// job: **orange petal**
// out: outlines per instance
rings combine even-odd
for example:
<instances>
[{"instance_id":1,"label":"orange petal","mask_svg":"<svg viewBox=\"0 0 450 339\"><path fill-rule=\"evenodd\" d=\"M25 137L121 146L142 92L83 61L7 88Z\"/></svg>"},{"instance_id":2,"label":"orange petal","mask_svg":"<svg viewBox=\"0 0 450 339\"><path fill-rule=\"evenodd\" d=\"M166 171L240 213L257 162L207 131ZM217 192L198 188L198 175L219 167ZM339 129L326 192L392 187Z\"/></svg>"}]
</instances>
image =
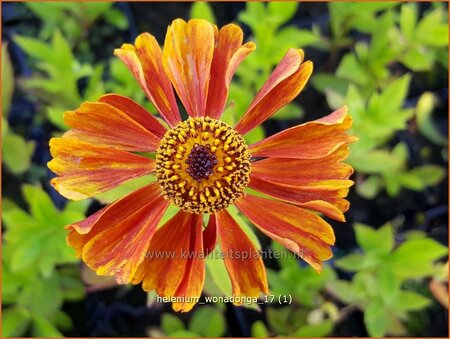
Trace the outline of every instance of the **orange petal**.
<instances>
[{"instance_id":1,"label":"orange petal","mask_svg":"<svg viewBox=\"0 0 450 339\"><path fill-rule=\"evenodd\" d=\"M314 201L321 200L327 202L335 207L342 212L348 211L349 206L348 201L344 199L347 195L350 187L354 182L350 180L328 180L302 185L293 185L274 182L257 178L251 175L248 187L280 199L298 204L302 204ZM328 210L324 210L323 213L327 214Z\"/></svg>"},{"instance_id":2,"label":"orange petal","mask_svg":"<svg viewBox=\"0 0 450 339\"><path fill-rule=\"evenodd\" d=\"M217 228L216 219L214 215L210 215L209 221L207 226L205 230L203 232L203 250L205 254L207 257L209 253L213 251L216 245L217 237Z\"/></svg>"},{"instance_id":3,"label":"orange petal","mask_svg":"<svg viewBox=\"0 0 450 339\"><path fill-rule=\"evenodd\" d=\"M202 291L205 275L205 269L202 234L202 215L185 213L181 210L169 221L157 230L150 244L147 256L138 269L132 281L135 284L143 282L142 286L145 291L155 290L158 295L169 298L179 298L173 305L174 310L185 312L190 310L197 303Z\"/></svg>"},{"instance_id":4,"label":"orange petal","mask_svg":"<svg viewBox=\"0 0 450 339\"><path fill-rule=\"evenodd\" d=\"M118 150L104 146L96 146L76 139L68 138L52 138L50 141L50 151L54 159L48 163L48 167L59 176L51 180L51 183L60 194L69 199L76 200L80 200L109 190L127 181L146 174L153 172L155 168L155 161L149 158Z\"/></svg>"},{"instance_id":5,"label":"orange petal","mask_svg":"<svg viewBox=\"0 0 450 339\"><path fill-rule=\"evenodd\" d=\"M273 72L269 78L262 87L253 101L247 111L234 128L240 133L245 134L268 119L278 110L292 101L302 91L312 72L313 66L312 62L308 61L302 63L304 55L302 50L298 50L290 49L285 55Z\"/></svg>"},{"instance_id":6,"label":"orange petal","mask_svg":"<svg viewBox=\"0 0 450 339\"><path fill-rule=\"evenodd\" d=\"M206 105L210 76L210 70L213 57L214 47L215 42L214 37L214 26L205 20L199 19L193 19L186 22L180 19L175 19L168 28L165 40L163 54L163 62L164 68L185 108L190 116L205 116L206 112Z\"/></svg>"},{"instance_id":7,"label":"orange petal","mask_svg":"<svg viewBox=\"0 0 450 339\"><path fill-rule=\"evenodd\" d=\"M356 137L347 135L346 132L351 126L352 122L351 116L347 115L347 107L345 106L340 109L323 118L287 129L250 146L251 153L253 157L273 157L303 159L314 159L321 158L330 154L343 145L356 141Z\"/></svg>"},{"instance_id":8,"label":"orange petal","mask_svg":"<svg viewBox=\"0 0 450 339\"><path fill-rule=\"evenodd\" d=\"M134 101L124 96L116 94L107 94L100 97L99 100L100 102L104 102L114 107L123 112L148 130L157 137L162 138L167 130L154 116L143 107Z\"/></svg>"},{"instance_id":9,"label":"orange petal","mask_svg":"<svg viewBox=\"0 0 450 339\"><path fill-rule=\"evenodd\" d=\"M68 111L64 113L64 121L73 129L66 133L66 136L79 139L94 144L106 145L115 148L123 150L147 152L156 150L159 144L161 138L151 132L127 114L119 109L105 102L86 102L74 111Z\"/></svg>"},{"instance_id":10,"label":"orange petal","mask_svg":"<svg viewBox=\"0 0 450 339\"><path fill-rule=\"evenodd\" d=\"M224 261L231 280L233 295L241 297L258 297L261 292L268 294L267 278L265 268L262 259L258 250L252 242L242 230L236 222L226 210L223 210L216 214L218 232L222 251L224 255Z\"/></svg>"},{"instance_id":11,"label":"orange petal","mask_svg":"<svg viewBox=\"0 0 450 339\"><path fill-rule=\"evenodd\" d=\"M129 69L139 83L146 95L169 125L173 127L181 120L173 90L169 80L162 66L162 54L161 49L154 37L148 33L143 33L138 36L135 41L135 46L129 44L125 44L119 49L115 49L114 54L120 58Z\"/></svg>"},{"instance_id":12,"label":"orange petal","mask_svg":"<svg viewBox=\"0 0 450 339\"><path fill-rule=\"evenodd\" d=\"M114 275L118 283L125 284L130 282L139 265L144 259L150 241L158 223L168 206L168 202L160 195L159 186L155 183L140 189L104 208L85 220L68 226L69 231L68 244L74 247L85 263L99 275Z\"/></svg>"},{"instance_id":13,"label":"orange petal","mask_svg":"<svg viewBox=\"0 0 450 339\"><path fill-rule=\"evenodd\" d=\"M211 77L209 85L206 114L212 118L219 119L224 109L227 99L229 86L235 71L239 65L255 48L255 44L251 42L242 45L243 37L243 33L239 26L233 24L229 24L220 29L215 46L211 70Z\"/></svg>"},{"instance_id":14,"label":"orange petal","mask_svg":"<svg viewBox=\"0 0 450 339\"><path fill-rule=\"evenodd\" d=\"M320 212L336 220L345 221L345 218L342 212L348 208L348 203L339 198L336 201L336 195L339 195L339 189L345 188L353 182L347 180L353 172L352 167L342 162L348 155L349 151L348 145L343 145L334 152L322 158L313 159L268 158L258 161L252 163L252 170L251 174L253 183L258 189L273 195L279 198L295 202L303 207ZM283 184L291 187L296 193L292 195L288 194L288 199L279 192L280 187L275 184L282 184L281 187L286 188ZM314 199L323 199L324 193L330 197L327 201ZM313 197L314 189L317 189L317 195ZM301 193L301 198L296 194ZM313 200L305 201L305 198ZM332 204L336 202L336 206Z\"/></svg>"},{"instance_id":15,"label":"orange petal","mask_svg":"<svg viewBox=\"0 0 450 339\"><path fill-rule=\"evenodd\" d=\"M329 245L334 244L335 239L333 230L330 225L318 216L299 207L278 201L272 200L250 195L246 196L236 201L235 205L264 233L301 257L315 269L320 271L322 266L322 261L326 260L332 257L332 252Z\"/></svg>"},{"instance_id":16,"label":"orange petal","mask_svg":"<svg viewBox=\"0 0 450 339\"><path fill-rule=\"evenodd\" d=\"M296 185L304 185L309 183L335 179L345 180L349 178L353 172L353 168L349 165L341 162L348 157L349 151L348 145L343 145L334 152L324 157L316 159L301 159L279 158L268 158L253 162L251 170L253 176L258 178L275 182Z\"/></svg>"}]
</instances>

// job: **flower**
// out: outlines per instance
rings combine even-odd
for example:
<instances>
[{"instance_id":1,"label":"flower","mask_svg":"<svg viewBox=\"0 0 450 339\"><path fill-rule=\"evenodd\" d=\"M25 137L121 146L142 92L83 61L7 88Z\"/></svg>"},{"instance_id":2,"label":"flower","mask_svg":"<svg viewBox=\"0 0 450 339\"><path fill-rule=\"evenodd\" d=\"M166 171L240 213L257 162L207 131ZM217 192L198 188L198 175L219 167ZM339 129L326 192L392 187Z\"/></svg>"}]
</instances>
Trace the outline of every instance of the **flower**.
<instances>
[{"instance_id":1,"label":"flower","mask_svg":"<svg viewBox=\"0 0 450 339\"><path fill-rule=\"evenodd\" d=\"M323 118L290 128L249 146L245 142L242 136L266 120L300 93L312 72L312 63L304 60L303 51L290 48L262 87L241 119L233 128L219 120L226 104L230 82L237 67L256 47L253 42L243 43L243 33L237 25L229 24L220 29L204 20L185 21L177 19L168 28L163 50L152 35L145 33L138 36L134 45L125 44L114 52L130 70L167 125L162 123L131 99L115 94L104 95L95 102L86 102L74 111L65 112L64 120L72 128L61 137L49 140L52 159L47 166L58 175L50 183L67 199L80 200L107 191L129 180L154 172L156 180L107 206L82 221L69 225L68 244L74 247L78 256L99 275L114 275L119 283L141 283L145 291L155 290L161 296L176 299L172 307L178 311L188 311L194 306L202 291L205 275L204 257L219 244L223 253L257 253L255 246L226 209L233 204L263 233L299 255L315 269L320 271L322 262L333 256L330 247L335 241L332 227L315 212L342 221L349 204L345 198L352 183L348 178L354 170L342 161L348 156L348 146L355 138L346 134L351 125L346 106ZM268 292L265 268L261 257L251 255L247 260L225 255L224 262L230 277L234 296L254 297ZM169 204L179 207L179 212L160 227L160 222ZM190 117L182 122L173 88ZM141 153L156 152L156 160ZM204 215L209 217L204 228Z\"/></svg>"}]
</instances>

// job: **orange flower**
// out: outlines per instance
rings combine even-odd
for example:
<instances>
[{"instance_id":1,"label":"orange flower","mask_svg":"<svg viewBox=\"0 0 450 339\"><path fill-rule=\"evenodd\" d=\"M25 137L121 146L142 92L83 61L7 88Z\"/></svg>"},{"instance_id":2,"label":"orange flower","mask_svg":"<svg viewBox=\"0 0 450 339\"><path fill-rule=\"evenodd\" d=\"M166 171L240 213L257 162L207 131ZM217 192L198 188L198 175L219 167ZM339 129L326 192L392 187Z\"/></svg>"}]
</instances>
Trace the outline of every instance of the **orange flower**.
<instances>
[{"instance_id":1,"label":"orange flower","mask_svg":"<svg viewBox=\"0 0 450 339\"><path fill-rule=\"evenodd\" d=\"M231 24L220 29L204 20L191 20L187 23L178 19L169 26L162 52L154 37L146 32L138 36L134 45L125 44L114 53L124 62L167 124L168 128L134 101L116 94L103 95L97 102L85 102L77 110L64 113L65 121L72 129L60 138L54 138L49 142L53 159L47 166L58 175L51 183L64 197L79 200L107 191L129 180L155 172L155 181L105 207L84 220L68 226L68 242L85 262L100 275L114 275L119 283L141 283L145 291L155 290L162 297L179 298L173 304L174 310L189 311L202 293L205 276L205 256L219 243L231 281L233 294L237 296L256 297L268 291L265 269L261 257L243 254L257 253L256 247L229 214L227 207L233 203L259 230L301 256L319 272L322 262L333 256L330 247L335 241L333 230L315 211L342 222L349 205L345 198L352 183L349 179L353 169L342 161L348 156L348 146L355 138L346 134L351 125L346 106L323 118L285 130L247 147L242 136L269 118L298 95L312 73L312 63L305 60L302 50L289 50L263 86L240 121L233 128L219 120L227 101L229 85L236 68L256 46L250 42L243 45L243 33L238 26ZM163 226L158 225L170 203L179 207L179 212ZM190 117L182 122L173 88ZM144 156L141 152L156 152L156 159ZM248 188L264 193L257 196L247 192ZM205 228L203 222L205 213L210 218Z\"/></svg>"}]
</instances>

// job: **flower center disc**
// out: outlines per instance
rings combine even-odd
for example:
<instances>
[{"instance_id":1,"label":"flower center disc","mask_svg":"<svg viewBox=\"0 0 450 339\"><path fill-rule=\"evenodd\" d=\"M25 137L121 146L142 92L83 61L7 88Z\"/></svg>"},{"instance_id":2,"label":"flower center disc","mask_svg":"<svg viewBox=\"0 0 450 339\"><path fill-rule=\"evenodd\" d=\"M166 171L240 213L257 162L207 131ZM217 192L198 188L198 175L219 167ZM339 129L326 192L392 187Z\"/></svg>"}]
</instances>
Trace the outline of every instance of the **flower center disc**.
<instances>
[{"instance_id":1,"label":"flower center disc","mask_svg":"<svg viewBox=\"0 0 450 339\"><path fill-rule=\"evenodd\" d=\"M249 182L250 168L250 154L243 137L224 122L207 117L194 117L182 122L166 132L157 151L156 168L156 175L164 196L188 213L215 213L225 208L240 196Z\"/></svg>"}]
</instances>

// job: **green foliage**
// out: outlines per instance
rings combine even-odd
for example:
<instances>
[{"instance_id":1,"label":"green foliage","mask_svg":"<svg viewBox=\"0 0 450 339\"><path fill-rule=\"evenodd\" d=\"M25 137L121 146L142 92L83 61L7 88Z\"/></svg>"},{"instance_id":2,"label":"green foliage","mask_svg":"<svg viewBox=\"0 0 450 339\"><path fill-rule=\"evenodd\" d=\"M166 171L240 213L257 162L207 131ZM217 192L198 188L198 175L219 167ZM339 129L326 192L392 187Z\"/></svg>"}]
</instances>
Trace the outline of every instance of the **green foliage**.
<instances>
[{"instance_id":1,"label":"green foliage","mask_svg":"<svg viewBox=\"0 0 450 339\"><path fill-rule=\"evenodd\" d=\"M6 116L9 112L10 107L13 93L14 89L14 75L12 66L8 51L7 50L7 45L5 42L2 46L2 60L1 65L2 77L1 82L2 80L2 116Z\"/></svg>"},{"instance_id":2,"label":"green foliage","mask_svg":"<svg viewBox=\"0 0 450 339\"><path fill-rule=\"evenodd\" d=\"M73 249L66 245L66 231L63 226L85 218L84 213L87 207L87 202L68 204L64 210L60 211L56 209L48 195L39 187L25 184L22 188L24 198L28 205L29 212L23 210L10 201L3 205L2 217L6 230L4 235L2 263L2 299L5 306L3 321L4 336L23 336L30 328L34 336L61 336L57 327L64 329L71 327L71 319L60 310L64 300L77 300L84 296L84 288L80 280L78 271L75 266L70 265L78 262Z\"/></svg>"},{"instance_id":3,"label":"green foliage","mask_svg":"<svg viewBox=\"0 0 450 339\"><path fill-rule=\"evenodd\" d=\"M194 2L192 5L190 15L191 18L200 19L204 19L212 23L216 22L213 10L207 2L200 1L198 2Z\"/></svg>"},{"instance_id":4,"label":"green foliage","mask_svg":"<svg viewBox=\"0 0 450 339\"><path fill-rule=\"evenodd\" d=\"M197 309L190 320L187 328L185 325L179 318L171 314L163 314L161 322L161 329L166 336L171 337L220 337L224 335L226 330L226 325L225 318L221 311L217 307L209 306L205 306Z\"/></svg>"},{"instance_id":5,"label":"green foliage","mask_svg":"<svg viewBox=\"0 0 450 339\"><path fill-rule=\"evenodd\" d=\"M24 173L30 166L32 156L34 149L34 142L25 140L21 135L15 133L9 128L7 119L11 104L15 81L13 71L6 44L2 44L2 49L2 146L2 161L10 172L16 175Z\"/></svg>"},{"instance_id":6,"label":"green foliage","mask_svg":"<svg viewBox=\"0 0 450 339\"><path fill-rule=\"evenodd\" d=\"M68 42L57 29L53 34L50 44L47 44L38 39L22 36L15 36L15 42L34 60L35 68L39 73L28 79L23 79L21 86L27 91L32 92L38 99L49 103L47 113L50 121L60 128L67 128L62 120L62 113L67 110L77 107L82 100L94 100L100 95L104 93L103 84L100 82L102 73L102 66L93 67L87 64L80 64L75 58ZM84 77L90 77L88 84L84 93L80 93L78 86L78 80Z\"/></svg>"},{"instance_id":7,"label":"green foliage","mask_svg":"<svg viewBox=\"0 0 450 339\"><path fill-rule=\"evenodd\" d=\"M45 39L50 37L55 29L59 29L75 43L80 43L82 39L86 38L89 31L94 22L102 17L111 25L122 30L128 28L128 23L127 19L123 13L113 7L113 3L109 2L92 2L86 3L66 2L63 1L59 2L51 2L37 3L29 2L24 4L42 21L43 26L40 32L40 38Z\"/></svg>"},{"instance_id":8,"label":"green foliage","mask_svg":"<svg viewBox=\"0 0 450 339\"><path fill-rule=\"evenodd\" d=\"M434 262L444 256L448 252L446 247L429 238L419 237L408 238L395 249L394 232L392 225L387 224L377 230L363 224L355 224L356 241L363 251L350 254L336 261L336 266L345 271L356 273L351 282L340 280L328 285L328 290L345 304L353 304L364 311L364 319L367 330L371 336L378 337L388 334L401 334L406 332L401 322L408 319L408 312L421 310L430 304L430 300L417 292L406 288L406 283L411 279L425 278L433 275L438 269Z\"/></svg>"}]
</instances>

